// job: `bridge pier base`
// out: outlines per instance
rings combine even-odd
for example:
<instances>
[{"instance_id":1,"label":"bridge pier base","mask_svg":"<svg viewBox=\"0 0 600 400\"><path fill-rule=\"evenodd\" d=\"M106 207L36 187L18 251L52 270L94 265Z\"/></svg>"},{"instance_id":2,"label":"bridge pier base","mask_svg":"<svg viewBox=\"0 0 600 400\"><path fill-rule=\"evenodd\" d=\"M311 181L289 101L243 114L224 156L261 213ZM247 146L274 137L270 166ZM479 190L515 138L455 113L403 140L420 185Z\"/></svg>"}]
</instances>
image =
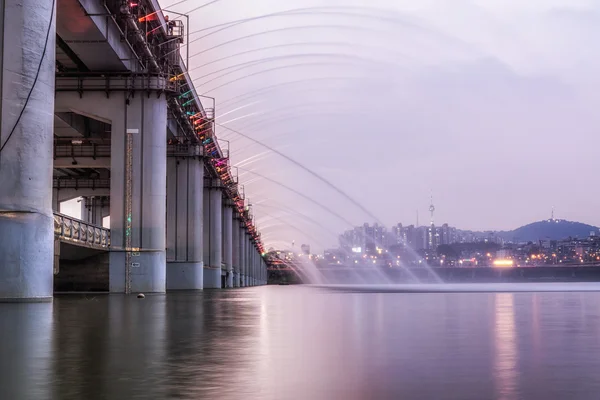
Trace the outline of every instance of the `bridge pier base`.
<instances>
[{"instance_id":1,"label":"bridge pier base","mask_svg":"<svg viewBox=\"0 0 600 400\"><path fill-rule=\"evenodd\" d=\"M166 290L203 290L203 209L204 163L202 159L200 146L174 145L169 152L170 156L167 160L167 249Z\"/></svg>"},{"instance_id":2,"label":"bridge pier base","mask_svg":"<svg viewBox=\"0 0 600 400\"><path fill-rule=\"evenodd\" d=\"M52 207L52 143L53 139L55 51L56 24L51 0L6 0L1 3L3 8L0 35L3 44L0 53L0 124L0 301L50 301L53 294L53 264L54 241ZM26 101L33 86L32 95Z\"/></svg>"},{"instance_id":3,"label":"bridge pier base","mask_svg":"<svg viewBox=\"0 0 600 400\"><path fill-rule=\"evenodd\" d=\"M203 212L205 225L204 236L204 265L203 276L205 289L217 289L222 287L221 274L222 276L222 205L222 191L216 180L208 179L208 185L205 186L203 195L204 197L204 208Z\"/></svg>"}]
</instances>

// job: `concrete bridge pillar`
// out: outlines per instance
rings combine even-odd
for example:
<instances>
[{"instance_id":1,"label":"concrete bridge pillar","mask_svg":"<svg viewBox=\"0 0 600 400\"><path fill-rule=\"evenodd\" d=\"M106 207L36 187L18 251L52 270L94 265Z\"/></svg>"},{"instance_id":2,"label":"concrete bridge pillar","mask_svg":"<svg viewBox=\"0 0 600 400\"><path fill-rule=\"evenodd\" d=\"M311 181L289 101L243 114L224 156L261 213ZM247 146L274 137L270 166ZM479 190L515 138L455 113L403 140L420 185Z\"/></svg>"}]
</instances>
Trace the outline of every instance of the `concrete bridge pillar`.
<instances>
[{"instance_id":1,"label":"concrete bridge pillar","mask_svg":"<svg viewBox=\"0 0 600 400\"><path fill-rule=\"evenodd\" d=\"M131 292L166 292L166 219L166 142L167 104L165 96L152 95L148 97L140 93L136 97L127 99L121 113L124 117L121 123L113 123L111 143L111 243L113 247L119 246L123 251L110 251L110 291L122 293L129 284ZM132 163L131 180L128 184L125 172L125 161L128 157L126 141L127 137L131 137L132 145L129 149ZM128 266L126 250L139 249L139 252L133 252ZM127 200L126 185L131 184L131 199ZM128 236L131 241L131 249L127 248ZM128 200L132 208L128 210Z\"/></svg>"},{"instance_id":2,"label":"concrete bridge pillar","mask_svg":"<svg viewBox=\"0 0 600 400\"><path fill-rule=\"evenodd\" d=\"M246 286L252 286L251 284L252 270L251 265L252 267L252 245L249 234L246 230L245 234L246 250Z\"/></svg>"},{"instance_id":3,"label":"concrete bridge pillar","mask_svg":"<svg viewBox=\"0 0 600 400\"><path fill-rule=\"evenodd\" d=\"M52 0L3 0L1 5L3 11L0 15L1 36L0 59L0 124L0 301L42 301L51 300L53 293L53 263L54 243L52 205L52 173L53 157L52 150L53 134L55 67L55 11Z\"/></svg>"},{"instance_id":4,"label":"concrete bridge pillar","mask_svg":"<svg viewBox=\"0 0 600 400\"><path fill-rule=\"evenodd\" d=\"M251 240L250 253L250 286L255 286L255 250L253 242Z\"/></svg>"},{"instance_id":5,"label":"concrete bridge pillar","mask_svg":"<svg viewBox=\"0 0 600 400\"><path fill-rule=\"evenodd\" d=\"M268 285L268 267L267 263L263 258L263 279L264 285Z\"/></svg>"},{"instance_id":6,"label":"concrete bridge pillar","mask_svg":"<svg viewBox=\"0 0 600 400\"><path fill-rule=\"evenodd\" d=\"M260 261L260 284L263 285L265 284L265 274L264 261L261 254Z\"/></svg>"},{"instance_id":7,"label":"concrete bridge pillar","mask_svg":"<svg viewBox=\"0 0 600 400\"><path fill-rule=\"evenodd\" d=\"M258 254L257 250L255 246L253 246L253 282L254 286L257 286L258 284L258 265L257 267Z\"/></svg>"},{"instance_id":8,"label":"concrete bridge pillar","mask_svg":"<svg viewBox=\"0 0 600 400\"><path fill-rule=\"evenodd\" d=\"M161 293L166 291L166 218L166 175L167 153L166 145L167 123L167 101L164 94L165 82L161 77L148 77L144 80L120 82L115 78L110 85L115 88L128 86L130 90L121 92L117 89L108 96L105 92L87 91L84 81L81 94L75 91L56 92L56 112L73 112L111 124L111 144L110 213L111 245L109 269L109 291L115 293L132 292ZM73 80L73 86L77 87L79 81ZM138 91L134 85L141 85Z\"/></svg>"},{"instance_id":9,"label":"concrete bridge pillar","mask_svg":"<svg viewBox=\"0 0 600 400\"><path fill-rule=\"evenodd\" d=\"M260 259L258 251L259 250L255 248L255 272L256 270L255 279L255 283L258 287L260 284Z\"/></svg>"},{"instance_id":10,"label":"concrete bridge pillar","mask_svg":"<svg viewBox=\"0 0 600 400\"><path fill-rule=\"evenodd\" d=\"M233 282L233 287L240 287L240 253L239 249L240 243L240 227L239 214L234 209L233 213L232 234L232 260Z\"/></svg>"},{"instance_id":11,"label":"concrete bridge pillar","mask_svg":"<svg viewBox=\"0 0 600 400\"><path fill-rule=\"evenodd\" d=\"M52 198L51 202L52 211L55 212L60 212L60 211L59 190L54 188L52 190Z\"/></svg>"},{"instance_id":12,"label":"concrete bridge pillar","mask_svg":"<svg viewBox=\"0 0 600 400\"><path fill-rule=\"evenodd\" d=\"M228 199L223 209L223 263L226 269L226 287L229 288L233 287L233 266L232 262L233 256L233 206Z\"/></svg>"},{"instance_id":13,"label":"concrete bridge pillar","mask_svg":"<svg viewBox=\"0 0 600 400\"><path fill-rule=\"evenodd\" d=\"M167 162L167 220L166 224L167 242L166 257L167 261L166 274L166 290L203 290L203 201L204 179L204 164L200 145L177 145L170 146Z\"/></svg>"},{"instance_id":14,"label":"concrete bridge pillar","mask_svg":"<svg viewBox=\"0 0 600 400\"><path fill-rule=\"evenodd\" d=\"M110 211L109 212L110 204L108 198L104 197L82 197L81 202L81 220L95 225L102 226L102 221L105 216L109 215Z\"/></svg>"},{"instance_id":15,"label":"concrete bridge pillar","mask_svg":"<svg viewBox=\"0 0 600 400\"><path fill-rule=\"evenodd\" d=\"M223 196L220 184L217 179L208 179L205 181L204 194L204 211L203 211L205 227L204 234L204 288L209 289L216 289L222 287L221 279L222 271L221 265L222 263L222 200Z\"/></svg>"},{"instance_id":16,"label":"concrete bridge pillar","mask_svg":"<svg viewBox=\"0 0 600 400\"><path fill-rule=\"evenodd\" d=\"M254 243L251 239L250 242L250 285L253 286L255 285L254 279L255 277L255 270L254 266L255 258L255 252Z\"/></svg>"},{"instance_id":17,"label":"concrete bridge pillar","mask_svg":"<svg viewBox=\"0 0 600 400\"><path fill-rule=\"evenodd\" d=\"M246 246L245 227L240 220L239 235L239 253L240 261L239 259L240 277L240 287L246 287L246 273L247 275L246 267L247 263L246 250Z\"/></svg>"},{"instance_id":18,"label":"concrete bridge pillar","mask_svg":"<svg viewBox=\"0 0 600 400\"><path fill-rule=\"evenodd\" d=\"M254 257L253 264L253 268L254 272L253 277L253 281L255 286L258 286L258 276L259 272L258 263L258 251L255 245L253 247L253 259Z\"/></svg>"}]
</instances>

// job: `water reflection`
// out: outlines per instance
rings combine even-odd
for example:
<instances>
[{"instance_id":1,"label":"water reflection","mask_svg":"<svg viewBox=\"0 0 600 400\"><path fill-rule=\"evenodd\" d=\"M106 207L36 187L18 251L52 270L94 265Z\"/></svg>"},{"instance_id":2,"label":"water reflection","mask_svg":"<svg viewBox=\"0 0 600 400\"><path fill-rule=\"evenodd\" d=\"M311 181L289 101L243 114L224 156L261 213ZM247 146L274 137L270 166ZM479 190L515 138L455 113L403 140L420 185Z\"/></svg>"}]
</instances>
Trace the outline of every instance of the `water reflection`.
<instances>
[{"instance_id":1,"label":"water reflection","mask_svg":"<svg viewBox=\"0 0 600 400\"><path fill-rule=\"evenodd\" d=\"M517 385L517 366L518 358L515 327L514 294L510 293L501 293L496 295L495 304L495 344L496 352L494 362L494 372L498 395L496 399L503 400L512 400L518 398Z\"/></svg>"},{"instance_id":2,"label":"water reflection","mask_svg":"<svg viewBox=\"0 0 600 400\"><path fill-rule=\"evenodd\" d=\"M34 303L10 304L0 303L0 399L45 399L50 398L51 383L52 333L52 321L53 311L51 303Z\"/></svg>"},{"instance_id":3,"label":"water reflection","mask_svg":"<svg viewBox=\"0 0 600 400\"><path fill-rule=\"evenodd\" d=\"M0 399L198 399L325 400L341 398L347 400L376 399L449 399L464 400L538 398L551 399L587 399L600 391L600 339L600 293L445 294L333 293L298 287L270 287L150 296L143 300L123 296L59 297L51 304L0 304Z\"/></svg>"}]
</instances>

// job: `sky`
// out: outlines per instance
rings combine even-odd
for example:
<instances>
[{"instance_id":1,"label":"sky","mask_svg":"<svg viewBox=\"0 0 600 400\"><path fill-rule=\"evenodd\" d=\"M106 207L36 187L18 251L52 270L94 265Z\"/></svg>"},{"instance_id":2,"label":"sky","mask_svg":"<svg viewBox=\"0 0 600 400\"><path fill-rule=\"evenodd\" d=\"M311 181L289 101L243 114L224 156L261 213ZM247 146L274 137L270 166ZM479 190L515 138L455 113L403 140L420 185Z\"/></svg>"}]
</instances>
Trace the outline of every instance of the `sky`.
<instances>
[{"instance_id":1,"label":"sky","mask_svg":"<svg viewBox=\"0 0 600 400\"><path fill-rule=\"evenodd\" d=\"M404 224L429 223L428 209L431 195L435 205L435 222L475 230L506 230L549 217L553 206L556 217L600 225L597 201L600 189L596 175L599 146L600 54L594 45L600 34L600 0L313 0L162 0L160 5L190 15L190 70L198 92L216 98L217 134L231 146L231 163L239 168L240 178L267 246L306 242L319 249L337 244L337 233L362 223ZM307 167L309 171L246 137L255 139ZM316 178L316 174L332 184L335 188Z\"/></svg>"}]
</instances>

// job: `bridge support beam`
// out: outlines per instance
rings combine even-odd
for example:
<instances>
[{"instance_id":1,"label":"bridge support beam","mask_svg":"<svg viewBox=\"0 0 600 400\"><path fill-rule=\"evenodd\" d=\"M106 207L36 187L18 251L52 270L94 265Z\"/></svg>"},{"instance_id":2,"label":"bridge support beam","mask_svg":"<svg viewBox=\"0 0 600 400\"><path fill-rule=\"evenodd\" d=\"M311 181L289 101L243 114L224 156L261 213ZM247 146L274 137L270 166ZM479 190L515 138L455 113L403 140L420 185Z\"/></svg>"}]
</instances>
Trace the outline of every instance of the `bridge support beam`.
<instances>
[{"instance_id":1,"label":"bridge support beam","mask_svg":"<svg viewBox=\"0 0 600 400\"><path fill-rule=\"evenodd\" d=\"M222 190L217 180L213 179L208 179L204 189L204 211L203 211L205 227L209 228L204 230L204 289L217 289L222 287L221 274L222 276L222 270L221 266L222 262Z\"/></svg>"},{"instance_id":2,"label":"bridge support beam","mask_svg":"<svg viewBox=\"0 0 600 400\"><path fill-rule=\"evenodd\" d=\"M176 145L180 147L174 156L169 157L167 161L167 248L166 255L167 259L166 286L167 290L203 290L203 204L204 166L200 146L189 146Z\"/></svg>"},{"instance_id":3,"label":"bridge support beam","mask_svg":"<svg viewBox=\"0 0 600 400\"><path fill-rule=\"evenodd\" d=\"M53 0L2 0L0 60L0 118L1 122L0 139L0 208L0 301L47 301L52 299L53 289L53 261L54 243L52 205L52 149L53 137L55 48L55 12L52 8ZM32 96L25 102L33 86Z\"/></svg>"},{"instance_id":4,"label":"bridge support beam","mask_svg":"<svg viewBox=\"0 0 600 400\"><path fill-rule=\"evenodd\" d=\"M232 261L233 257L233 205L227 201L223 209L223 263L226 269L226 288L233 288L233 265Z\"/></svg>"}]
</instances>

